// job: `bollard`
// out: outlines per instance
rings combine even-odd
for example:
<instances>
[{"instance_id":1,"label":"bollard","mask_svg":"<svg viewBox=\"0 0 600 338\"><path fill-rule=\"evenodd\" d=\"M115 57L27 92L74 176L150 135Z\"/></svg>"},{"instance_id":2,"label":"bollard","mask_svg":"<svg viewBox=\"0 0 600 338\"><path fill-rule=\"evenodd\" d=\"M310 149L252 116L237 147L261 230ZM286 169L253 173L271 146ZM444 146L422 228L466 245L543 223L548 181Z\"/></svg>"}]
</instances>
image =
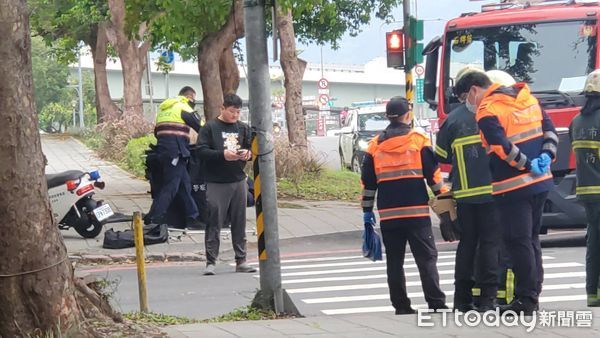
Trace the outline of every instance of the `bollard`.
<instances>
[{"instance_id":1,"label":"bollard","mask_svg":"<svg viewBox=\"0 0 600 338\"><path fill-rule=\"evenodd\" d=\"M145 263L144 250L143 227L142 217L140 212L134 212L133 219L134 235L136 251L136 258L138 281L140 312L147 313L148 311L148 304L147 295L146 280Z\"/></svg>"}]
</instances>

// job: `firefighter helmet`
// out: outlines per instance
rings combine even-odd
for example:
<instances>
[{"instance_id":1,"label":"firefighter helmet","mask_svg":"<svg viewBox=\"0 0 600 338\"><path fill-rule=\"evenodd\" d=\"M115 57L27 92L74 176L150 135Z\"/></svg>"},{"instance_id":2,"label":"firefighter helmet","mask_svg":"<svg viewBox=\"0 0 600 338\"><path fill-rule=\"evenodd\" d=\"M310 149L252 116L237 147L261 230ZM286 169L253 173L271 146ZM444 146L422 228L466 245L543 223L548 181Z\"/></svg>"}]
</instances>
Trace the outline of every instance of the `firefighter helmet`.
<instances>
[{"instance_id":1,"label":"firefighter helmet","mask_svg":"<svg viewBox=\"0 0 600 338\"><path fill-rule=\"evenodd\" d=\"M493 83L497 83L503 86L508 86L506 87L512 86L516 83L515 79L509 74L506 72L499 70L490 70L486 72L486 74Z\"/></svg>"},{"instance_id":2,"label":"firefighter helmet","mask_svg":"<svg viewBox=\"0 0 600 338\"><path fill-rule=\"evenodd\" d=\"M596 69L588 75L585 83L584 90L585 93L600 93L600 69Z\"/></svg>"},{"instance_id":3,"label":"firefighter helmet","mask_svg":"<svg viewBox=\"0 0 600 338\"><path fill-rule=\"evenodd\" d=\"M483 71L480 67L473 65L468 65L458 71L456 75L456 78L455 83L458 83L461 78L467 74L473 72L483 72Z\"/></svg>"}]
</instances>

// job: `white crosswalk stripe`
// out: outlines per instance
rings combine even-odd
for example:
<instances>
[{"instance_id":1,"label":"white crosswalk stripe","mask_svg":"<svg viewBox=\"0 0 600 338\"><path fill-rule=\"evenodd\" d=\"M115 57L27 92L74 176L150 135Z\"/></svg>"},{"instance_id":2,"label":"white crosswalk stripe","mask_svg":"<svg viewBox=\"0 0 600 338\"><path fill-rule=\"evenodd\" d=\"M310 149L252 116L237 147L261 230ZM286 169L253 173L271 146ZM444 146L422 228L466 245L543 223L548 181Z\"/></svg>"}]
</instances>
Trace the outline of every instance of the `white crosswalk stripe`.
<instances>
[{"instance_id":1,"label":"white crosswalk stripe","mask_svg":"<svg viewBox=\"0 0 600 338\"><path fill-rule=\"evenodd\" d=\"M303 313L311 312L329 315L380 312L389 312L393 311L389 298L385 261L372 262L358 255L341 255L285 259L281 261L282 279L283 286ZM543 306L547 304L555 306L565 302L574 302L584 307L586 297L585 292L585 266L582 262L566 261L557 256L544 255L544 284L540 302ZM452 306L452 297L454 293L454 274L455 252L440 252L437 264L440 276L440 285L447 297L447 305ZM408 295L415 308L426 306L417 267L411 254L407 254L404 265ZM257 273L254 278L260 278Z\"/></svg>"}]
</instances>

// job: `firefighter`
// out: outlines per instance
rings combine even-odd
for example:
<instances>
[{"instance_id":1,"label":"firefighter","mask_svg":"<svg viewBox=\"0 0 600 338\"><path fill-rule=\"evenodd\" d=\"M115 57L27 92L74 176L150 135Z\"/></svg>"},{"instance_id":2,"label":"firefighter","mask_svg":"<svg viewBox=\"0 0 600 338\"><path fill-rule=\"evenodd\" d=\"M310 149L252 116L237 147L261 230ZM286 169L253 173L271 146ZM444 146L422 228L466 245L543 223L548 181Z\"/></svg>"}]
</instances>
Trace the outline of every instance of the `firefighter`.
<instances>
[{"instance_id":1,"label":"firefighter","mask_svg":"<svg viewBox=\"0 0 600 338\"><path fill-rule=\"evenodd\" d=\"M587 243L586 262L586 281L587 305L591 307L600 307L600 152L600 136L598 132L600 128L600 70L594 70L587 78L584 89L586 97L586 102L581 111L573 120L569 128L569 133L575 155L577 171L577 183L576 192L578 199L584 203L588 222L586 239Z\"/></svg>"},{"instance_id":2,"label":"firefighter","mask_svg":"<svg viewBox=\"0 0 600 338\"><path fill-rule=\"evenodd\" d=\"M485 73L471 72L462 77L456 84L456 92L466 93L465 102L467 109L476 113L476 118L482 137L482 143L489 153L492 178L492 191L502 229L505 246L510 255L516 280L515 297L510 304L501 307L501 312L510 310L530 316L538 307L538 299L541 292L543 277L542 257L539 236L543 206L549 190L553 188L553 183L550 165L556 154L558 138L553 124L525 83L519 83L508 87L492 82Z\"/></svg>"},{"instance_id":3,"label":"firefighter","mask_svg":"<svg viewBox=\"0 0 600 338\"><path fill-rule=\"evenodd\" d=\"M363 185L362 204L365 223L375 223L374 207L376 194L384 246L386 250L387 272L387 279L390 292L390 298L396 314L411 314L415 312L407 295L405 274L403 267L406 245L408 241L419 271L423 289L429 308L434 310L447 309L445 302L445 295L440 289L438 272L436 267L437 255L431 224L428 203L429 198L424 179L436 195L447 190L443 184L443 180L432 150L430 141L427 136L411 128L410 104L404 97L393 97L386 105L386 114L390 124L382 133L371 140L363 161L361 181Z\"/></svg>"},{"instance_id":4,"label":"firefighter","mask_svg":"<svg viewBox=\"0 0 600 338\"><path fill-rule=\"evenodd\" d=\"M435 153L439 162L453 165L450 175L452 186L452 194L457 203L457 216L460 227L460 241L456 252L454 307L456 311L466 312L472 310L487 311L496 307L495 302L498 286L498 249L500 245L501 232L496 219L496 212L492 196L491 175L489 169L489 160L481 141L474 113L469 110L462 104L452 110L441 126L436 139ZM478 274L477 282L479 293L477 309L474 304L472 290L475 285L475 267L476 261ZM457 75L457 81L470 72L483 72L477 68L465 67ZM464 104L467 92L456 92L459 101Z\"/></svg>"},{"instance_id":5,"label":"firefighter","mask_svg":"<svg viewBox=\"0 0 600 338\"><path fill-rule=\"evenodd\" d=\"M191 155L189 147L190 140L189 135L191 128L198 132L200 128L200 120L194 112L195 98L196 92L190 87L186 86L181 89L177 97L168 99L161 103L156 119L156 124L154 132L157 139L156 151L162 174L162 183L157 198L153 199L153 203L147 216L147 223L165 223L167 211L173 200L178 196L182 202L187 218L188 227L196 227L200 225L196 218L200 215L191 194L191 183L187 168L187 162Z\"/></svg>"}]
</instances>

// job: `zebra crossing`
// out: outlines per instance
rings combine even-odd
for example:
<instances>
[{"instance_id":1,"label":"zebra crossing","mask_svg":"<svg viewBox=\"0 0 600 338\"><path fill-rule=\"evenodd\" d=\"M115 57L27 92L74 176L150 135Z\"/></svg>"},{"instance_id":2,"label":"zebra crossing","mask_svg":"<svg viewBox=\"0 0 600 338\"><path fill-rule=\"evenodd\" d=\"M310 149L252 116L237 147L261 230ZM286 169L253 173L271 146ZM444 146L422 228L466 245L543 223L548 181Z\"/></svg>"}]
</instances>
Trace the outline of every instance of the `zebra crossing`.
<instances>
[{"instance_id":1,"label":"zebra crossing","mask_svg":"<svg viewBox=\"0 0 600 338\"><path fill-rule=\"evenodd\" d=\"M307 315L333 315L384 312L393 312L388 293L385 256L384 261L372 262L359 255L343 255L338 256L285 259L281 261L282 284L302 314ZM585 267L583 263L559 257L561 255L543 255L545 273L543 290L540 300L540 307L544 309L578 309L585 306ZM453 306L455 251L439 252L437 267L440 275L440 284L447 297L447 305ZM408 295L411 299L414 308L427 306L422 292L418 269L411 254L407 253L404 265ZM254 278L260 278L257 273Z\"/></svg>"}]
</instances>

